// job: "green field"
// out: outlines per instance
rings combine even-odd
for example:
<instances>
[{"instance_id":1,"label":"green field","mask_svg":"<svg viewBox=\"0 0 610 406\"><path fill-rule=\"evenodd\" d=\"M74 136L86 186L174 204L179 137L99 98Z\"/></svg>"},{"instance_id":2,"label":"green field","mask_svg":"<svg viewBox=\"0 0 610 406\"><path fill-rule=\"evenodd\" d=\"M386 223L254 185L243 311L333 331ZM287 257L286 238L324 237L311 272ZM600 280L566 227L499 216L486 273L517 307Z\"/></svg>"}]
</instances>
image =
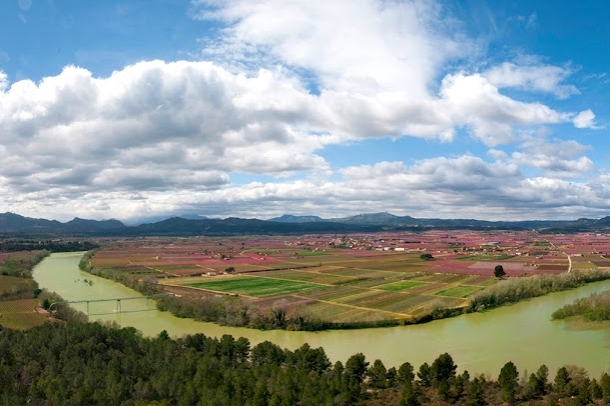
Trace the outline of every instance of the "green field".
<instances>
[{"instance_id":1,"label":"green field","mask_svg":"<svg viewBox=\"0 0 610 406\"><path fill-rule=\"evenodd\" d=\"M302 250L297 252L297 254L300 256L320 256L329 255L325 252L319 251Z\"/></svg>"},{"instance_id":2,"label":"green field","mask_svg":"<svg viewBox=\"0 0 610 406\"><path fill-rule=\"evenodd\" d=\"M265 297L295 293L307 290L317 289L323 286L309 283L261 277L243 277L239 278L230 278L201 282L191 283L186 286L222 292L234 293L256 297Z\"/></svg>"},{"instance_id":3,"label":"green field","mask_svg":"<svg viewBox=\"0 0 610 406\"><path fill-rule=\"evenodd\" d=\"M257 273L257 276L267 277L266 276L278 279L283 279L304 282L310 282L320 284L336 285L356 280L356 278L352 277L308 271L292 270L279 270L277 271L269 271Z\"/></svg>"},{"instance_id":4,"label":"green field","mask_svg":"<svg viewBox=\"0 0 610 406\"><path fill-rule=\"evenodd\" d=\"M387 291L403 291L408 290L414 287L424 285L427 283L418 281L413 281L407 280L409 281L405 281L397 282L381 286L377 286L376 289L379 289Z\"/></svg>"},{"instance_id":5,"label":"green field","mask_svg":"<svg viewBox=\"0 0 610 406\"><path fill-rule=\"evenodd\" d=\"M481 290L481 287L473 286L456 286L436 292L437 295L452 297L466 298L466 297L479 290Z\"/></svg>"}]
</instances>

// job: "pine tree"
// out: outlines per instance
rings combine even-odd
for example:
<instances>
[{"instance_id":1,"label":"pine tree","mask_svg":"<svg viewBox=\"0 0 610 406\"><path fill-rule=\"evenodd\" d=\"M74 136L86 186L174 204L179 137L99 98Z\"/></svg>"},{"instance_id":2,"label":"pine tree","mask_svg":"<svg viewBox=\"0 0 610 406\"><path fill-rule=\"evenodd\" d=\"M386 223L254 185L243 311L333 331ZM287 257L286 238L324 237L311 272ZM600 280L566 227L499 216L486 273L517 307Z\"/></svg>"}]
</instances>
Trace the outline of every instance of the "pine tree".
<instances>
[{"instance_id":1,"label":"pine tree","mask_svg":"<svg viewBox=\"0 0 610 406\"><path fill-rule=\"evenodd\" d=\"M518 376L519 374L516 367L511 361L505 364L503 368L501 369L498 381L502 388L502 399L512 405L515 403L515 397L518 384Z\"/></svg>"}]
</instances>

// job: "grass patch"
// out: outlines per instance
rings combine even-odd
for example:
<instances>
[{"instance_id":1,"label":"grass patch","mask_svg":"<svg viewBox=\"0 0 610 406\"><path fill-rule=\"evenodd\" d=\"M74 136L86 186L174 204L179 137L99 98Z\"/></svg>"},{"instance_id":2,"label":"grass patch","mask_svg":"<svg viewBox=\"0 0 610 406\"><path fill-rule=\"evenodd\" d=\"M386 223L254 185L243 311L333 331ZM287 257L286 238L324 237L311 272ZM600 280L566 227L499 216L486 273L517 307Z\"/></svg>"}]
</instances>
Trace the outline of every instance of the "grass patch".
<instances>
[{"instance_id":1,"label":"grass patch","mask_svg":"<svg viewBox=\"0 0 610 406\"><path fill-rule=\"evenodd\" d=\"M572 263L572 271L597 271L598 267L593 263L589 261L578 262L574 261Z\"/></svg>"},{"instance_id":2,"label":"grass patch","mask_svg":"<svg viewBox=\"0 0 610 406\"><path fill-rule=\"evenodd\" d=\"M551 243L547 241L536 241L532 243L531 246L551 246Z\"/></svg>"},{"instance_id":3,"label":"grass patch","mask_svg":"<svg viewBox=\"0 0 610 406\"><path fill-rule=\"evenodd\" d=\"M301 282L266 278L262 277L249 277L245 278L234 278L204 282L192 283L186 285L191 287L206 289L223 292L240 294L257 297L266 297L299 292L319 288L322 286L313 284Z\"/></svg>"},{"instance_id":4,"label":"grass patch","mask_svg":"<svg viewBox=\"0 0 610 406\"><path fill-rule=\"evenodd\" d=\"M439 291L435 293L437 295L450 297L465 298L473 293L482 289L481 287L473 286L457 286Z\"/></svg>"},{"instance_id":5,"label":"grass patch","mask_svg":"<svg viewBox=\"0 0 610 406\"><path fill-rule=\"evenodd\" d=\"M461 283L465 285L474 286L481 286L485 287L490 286L498 282L498 279L494 277L482 276L478 276L474 275L476 276L471 276L467 279L463 280Z\"/></svg>"},{"instance_id":6,"label":"grass patch","mask_svg":"<svg viewBox=\"0 0 610 406\"><path fill-rule=\"evenodd\" d=\"M335 275L310 271L287 270L285 271L267 271L258 273L257 276L283 279L301 282L308 282L322 284L332 285L346 283L357 280L357 278Z\"/></svg>"},{"instance_id":7,"label":"grass patch","mask_svg":"<svg viewBox=\"0 0 610 406\"><path fill-rule=\"evenodd\" d=\"M384 285L375 287L379 289L387 291L403 291L408 290L414 287L420 286L426 284L425 282L416 281L412 281L402 281Z\"/></svg>"},{"instance_id":8,"label":"grass patch","mask_svg":"<svg viewBox=\"0 0 610 406\"><path fill-rule=\"evenodd\" d=\"M368 291L364 289L347 286L331 286L327 287L323 286L318 289L305 291L300 295L307 297L315 299L323 300L332 301L345 297L353 295Z\"/></svg>"},{"instance_id":9,"label":"grass patch","mask_svg":"<svg viewBox=\"0 0 610 406\"><path fill-rule=\"evenodd\" d=\"M319 251L302 250L297 252L297 254L300 256L320 256L329 255L325 252Z\"/></svg>"}]
</instances>

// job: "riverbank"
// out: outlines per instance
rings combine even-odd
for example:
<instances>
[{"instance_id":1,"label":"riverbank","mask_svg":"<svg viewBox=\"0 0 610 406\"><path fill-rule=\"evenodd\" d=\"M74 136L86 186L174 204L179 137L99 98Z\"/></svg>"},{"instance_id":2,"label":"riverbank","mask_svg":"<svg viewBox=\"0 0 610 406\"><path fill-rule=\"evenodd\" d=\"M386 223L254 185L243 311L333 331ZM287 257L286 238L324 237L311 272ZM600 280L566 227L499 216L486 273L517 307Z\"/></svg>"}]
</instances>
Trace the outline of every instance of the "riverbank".
<instances>
[{"instance_id":1,"label":"riverbank","mask_svg":"<svg viewBox=\"0 0 610 406\"><path fill-rule=\"evenodd\" d=\"M595 325L606 325L610 320L610 291L598 293L594 293L587 297L579 299L570 304L567 304L553 312L552 317L555 320L560 320L568 318L573 320L576 318L582 320L580 324L583 328L587 323L591 328Z\"/></svg>"},{"instance_id":2,"label":"riverbank","mask_svg":"<svg viewBox=\"0 0 610 406\"><path fill-rule=\"evenodd\" d=\"M590 283L602 281L610 279L610 271L597 269L585 272L577 271L555 275L537 275L528 277L516 278L501 281L497 284L475 294L470 299L470 301L467 312L475 312L515 303L528 299L545 295L552 292L558 292L573 289L584 285Z\"/></svg>"}]
</instances>

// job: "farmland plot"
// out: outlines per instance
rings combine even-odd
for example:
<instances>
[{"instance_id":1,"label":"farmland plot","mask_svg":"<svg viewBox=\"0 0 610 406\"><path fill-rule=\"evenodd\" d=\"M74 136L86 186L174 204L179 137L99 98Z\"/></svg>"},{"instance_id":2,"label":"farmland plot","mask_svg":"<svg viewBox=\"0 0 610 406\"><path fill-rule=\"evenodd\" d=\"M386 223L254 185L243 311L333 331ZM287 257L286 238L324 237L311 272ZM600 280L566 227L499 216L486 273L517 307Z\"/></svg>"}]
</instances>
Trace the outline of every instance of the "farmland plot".
<instances>
[{"instance_id":1,"label":"farmland plot","mask_svg":"<svg viewBox=\"0 0 610 406\"><path fill-rule=\"evenodd\" d=\"M48 320L48 316L43 314L39 314L34 310L38 302L34 299L21 299L23 300L7 301L0 301L0 314L2 315L1 322L2 325L8 328L19 329L27 329L42 324Z\"/></svg>"},{"instance_id":2,"label":"farmland plot","mask_svg":"<svg viewBox=\"0 0 610 406\"><path fill-rule=\"evenodd\" d=\"M435 293L437 295L453 297L465 298L474 293L482 289L481 287L475 286L456 286L441 290Z\"/></svg>"},{"instance_id":3,"label":"farmland plot","mask_svg":"<svg viewBox=\"0 0 610 406\"><path fill-rule=\"evenodd\" d=\"M482 276L478 276L474 275L476 276L471 276L461 282L462 284L467 285L487 287L497 283L497 279L494 277Z\"/></svg>"},{"instance_id":4,"label":"farmland plot","mask_svg":"<svg viewBox=\"0 0 610 406\"><path fill-rule=\"evenodd\" d=\"M295 270L289 270L283 271L267 271L258 273L257 276L270 277L280 279L309 282L331 285L334 284L339 284L355 280L355 278L315 272L311 272Z\"/></svg>"},{"instance_id":5,"label":"farmland plot","mask_svg":"<svg viewBox=\"0 0 610 406\"><path fill-rule=\"evenodd\" d=\"M19 277L14 277L10 276L0 275L0 295L9 293L16 292L28 289L30 285L27 280Z\"/></svg>"},{"instance_id":6,"label":"farmland plot","mask_svg":"<svg viewBox=\"0 0 610 406\"><path fill-rule=\"evenodd\" d=\"M227 278L202 282L191 283L187 286L215 291L241 294L254 297L264 297L294 293L306 290L316 289L321 286L314 284L284 280L259 277L243 277L241 278Z\"/></svg>"},{"instance_id":7,"label":"farmland plot","mask_svg":"<svg viewBox=\"0 0 610 406\"><path fill-rule=\"evenodd\" d=\"M418 314L417 310L423 306L436 300L435 296L419 295L403 294L402 298L398 301L388 304L383 307L384 310L402 313L412 315Z\"/></svg>"},{"instance_id":8,"label":"farmland plot","mask_svg":"<svg viewBox=\"0 0 610 406\"><path fill-rule=\"evenodd\" d=\"M356 282L350 284L350 286L358 287L363 288L375 288L382 289L381 286L382 286L402 280L399 276L395 278L388 278L366 279L360 280ZM385 289L388 290L393 290L391 289Z\"/></svg>"},{"instance_id":9,"label":"farmland plot","mask_svg":"<svg viewBox=\"0 0 610 406\"><path fill-rule=\"evenodd\" d=\"M346 267L344 268L337 268L326 270L319 271L321 272L336 275L360 277L383 278L393 274L393 273L381 271L374 271L365 269L351 268Z\"/></svg>"},{"instance_id":10,"label":"farmland plot","mask_svg":"<svg viewBox=\"0 0 610 406\"><path fill-rule=\"evenodd\" d=\"M306 306L308 310L322 320L327 321L340 323L355 322L367 322L385 320L392 316L387 313L374 310L360 309L343 305L324 302L317 302Z\"/></svg>"},{"instance_id":11,"label":"farmland plot","mask_svg":"<svg viewBox=\"0 0 610 406\"><path fill-rule=\"evenodd\" d=\"M414 287L420 286L426 284L426 282L418 281L414 281L408 280L404 281L396 282L380 286L377 286L377 290L378 289L389 291L403 291L408 290Z\"/></svg>"},{"instance_id":12,"label":"farmland plot","mask_svg":"<svg viewBox=\"0 0 610 406\"><path fill-rule=\"evenodd\" d=\"M345 297L365 292L369 290L361 289L349 286L341 286L337 287L333 286L326 287L322 286L315 290L300 292L299 295L305 297L318 299L332 301Z\"/></svg>"}]
</instances>

